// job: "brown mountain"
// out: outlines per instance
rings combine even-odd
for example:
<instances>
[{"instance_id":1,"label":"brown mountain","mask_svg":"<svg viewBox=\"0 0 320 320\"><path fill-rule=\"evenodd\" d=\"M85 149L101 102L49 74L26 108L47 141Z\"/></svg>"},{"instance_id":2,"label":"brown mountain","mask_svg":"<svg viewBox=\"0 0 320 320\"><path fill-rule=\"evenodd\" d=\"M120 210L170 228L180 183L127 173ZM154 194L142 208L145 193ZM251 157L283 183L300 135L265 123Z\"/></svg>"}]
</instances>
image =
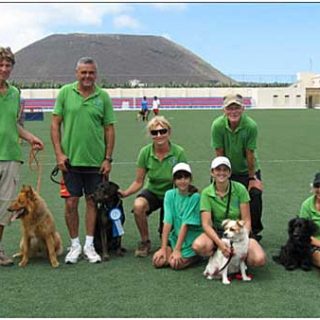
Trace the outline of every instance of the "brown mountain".
<instances>
[{"instance_id":1,"label":"brown mountain","mask_svg":"<svg viewBox=\"0 0 320 320\"><path fill-rule=\"evenodd\" d=\"M47 37L24 48L16 53L16 64L11 78L18 82L30 83L35 82L46 82L65 83L74 81L75 77L74 72L76 61L83 56L89 56L97 60L99 71L99 80L114 84L123 84L131 80L136 79L143 83L156 85L172 83L185 84L195 84L230 83L235 81L226 76L199 57L183 47L163 37L155 36L122 35L100 34L56 34Z\"/></svg>"}]
</instances>

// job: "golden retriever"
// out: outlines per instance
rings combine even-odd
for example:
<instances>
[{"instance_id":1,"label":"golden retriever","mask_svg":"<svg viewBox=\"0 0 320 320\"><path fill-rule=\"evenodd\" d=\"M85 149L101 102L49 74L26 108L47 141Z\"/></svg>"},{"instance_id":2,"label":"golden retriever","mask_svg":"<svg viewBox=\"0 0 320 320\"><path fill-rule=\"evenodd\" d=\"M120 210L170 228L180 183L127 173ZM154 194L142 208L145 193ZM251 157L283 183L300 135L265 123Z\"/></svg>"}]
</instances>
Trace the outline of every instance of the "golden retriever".
<instances>
[{"instance_id":1,"label":"golden retriever","mask_svg":"<svg viewBox=\"0 0 320 320\"><path fill-rule=\"evenodd\" d=\"M59 266L57 258L58 255L62 254L63 250L61 238L59 234L56 230L52 214L48 208L45 202L35 190L30 186L26 186L24 185L15 200L11 204L8 209L12 213L11 222L19 218L22 220L22 238L20 242L20 252L14 256L21 256L21 260L19 266L23 267L27 265L30 257L46 254L49 258L51 265L55 268Z\"/></svg>"}]
</instances>

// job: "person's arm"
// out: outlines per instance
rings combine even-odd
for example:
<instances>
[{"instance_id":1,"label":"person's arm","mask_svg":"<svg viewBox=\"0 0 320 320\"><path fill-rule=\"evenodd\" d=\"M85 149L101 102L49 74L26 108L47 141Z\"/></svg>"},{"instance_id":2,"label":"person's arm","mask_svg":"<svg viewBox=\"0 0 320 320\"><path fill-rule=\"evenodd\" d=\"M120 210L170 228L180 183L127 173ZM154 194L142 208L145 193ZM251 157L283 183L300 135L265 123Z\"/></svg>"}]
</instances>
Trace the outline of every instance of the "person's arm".
<instances>
[{"instance_id":1,"label":"person's arm","mask_svg":"<svg viewBox=\"0 0 320 320\"><path fill-rule=\"evenodd\" d=\"M170 260L173 260L173 266L176 267L178 266L181 261L182 257L181 251L182 247L184 241L188 230L188 226L187 224L183 224L180 229L177 241L175 248L173 248L173 251L170 257Z\"/></svg>"},{"instance_id":2,"label":"person's arm","mask_svg":"<svg viewBox=\"0 0 320 320\"><path fill-rule=\"evenodd\" d=\"M251 150L247 149L246 152L246 156L248 168L249 182L248 189L250 192L250 189L254 187L262 191L263 191L263 187L262 183L255 175L255 161L254 150Z\"/></svg>"},{"instance_id":3,"label":"person's arm","mask_svg":"<svg viewBox=\"0 0 320 320\"><path fill-rule=\"evenodd\" d=\"M60 170L65 171L67 171L66 163L67 159L67 157L64 153L61 146L61 129L62 117L55 115L52 116L51 129L51 139L56 157L56 161L58 166Z\"/></svg>"},{"instance_id":4,"label":"person's arm","mask_svg":"<svg viewBox=\"0 0 320 320\"><path fill-rule=\"evenodd\" d=\"M248 231L250 234L251 228L251 220L250 211L250 207L249 203L242 203L241 202L240 207L241 221L242 219L245 223L245 227Z\"/></svg>"},{"instance_id":5,"label":"person's arm","mask_svg":"<svg viewBox=\"0 0 320 320\"><path fill-rule=\"evenodd\" d=\"M219 237L215 230L214 230L211 216L211 212L206 211L202 211L201 214L202 228L203 226L204 231L206 234L216 245L222 252L224 256L228 257L231 253L231 248L224 243Z\"/></svg>"},{"instance_id":6,"label":"person's arm","mask_svg":"<svg viewBox=\"0 0 320 320\"><path fill-rule=\"evenodd\" d=\"M107 175L109 174L112 168L111 162L112 156L113 151L115 143L115 132L114 125L112 124L108 124L110 125L105 126L105 136L106 150L105 159L102 164L100 170L102 174Z\"/></svg>"},{"instance_id":7,"label":"person's arm","mask_svg":"<svg viewBox=\"0 0 320 320\"><path fill-rule=\"evenodd\" d=\"M30 132L23 128L22 126L17 123L17 126L19 137L28 142L32 147L32 149L37 150L41 150L44 148L44 144L41 139L40 139L34 135Z\"/></svg>"},{"instance_id":8,"label":"person's arm","mask_svg":"<svg viewBox=\"0 0 320 320\"><path fill-rule=\"evenodd\" d=\"M169 235L170 231L171 231L172 225L167 223L164 223L161 237L161 247L155 254L153 258L153 261L155 264L161 261L162 260L167 261L168 259L167 255L167 251Z\"/></svg>"},{"instance_id":9,"label":"person's arm","mask_svg":"<svg viewBox=\"0 0 320 320\"><path fill-rule=\"evenodd\" d=\"M320 240L316 238L313 236L311 236L311 245L315 246L320 247Z\"/></svg>"},{"instance_id":10,"label":"person's arm","mask_svg":"<svg viewBox=\"0 0 320 320\"><path fill-rule=\"evenodd\" d=\"M120 193L122 197L127 197L135 193L140 190L143 186L145 178L146 172L147 171L143 168L137 168L136 173L136 177L135 179L129 187L125 190L119 190L119 194Z\"/></svg>"},{"instance_id":11,"label":"person's arm","mask_svg":"<svg viewBox=\"0 0 320 320\"><path fill-rule=\"evenodd\" d=\"M222 148L216 148L215 151L216 154L213 156L224 156L224 149Z\"/></svg>"}]
</instances>

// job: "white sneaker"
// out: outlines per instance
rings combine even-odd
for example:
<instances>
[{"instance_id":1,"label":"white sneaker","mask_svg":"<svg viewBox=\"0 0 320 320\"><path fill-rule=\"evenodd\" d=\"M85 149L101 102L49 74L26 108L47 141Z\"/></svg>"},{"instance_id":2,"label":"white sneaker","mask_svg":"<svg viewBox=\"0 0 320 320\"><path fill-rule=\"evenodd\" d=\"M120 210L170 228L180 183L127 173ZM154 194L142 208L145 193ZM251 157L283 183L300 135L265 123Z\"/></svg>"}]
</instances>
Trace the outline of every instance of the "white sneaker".
<instances>
[{"instance_id":1,"label":"white sneaker","mask_svg":"<svg viewBox=\"0 0 320 320\"><path fill-rule=\"evenodd\" d=\"M87 260L91 263L96 263L101 262L101 258L99 254L97 254L93 245L89 245L91 246L84 246L84 255Z\"/></svg>"},{"instance_id":2,"label":"white sneaker","mask_svg":"<svg viewBox=\"0 0 320 320\"><path fill-rule=\"evenodd\" d=\"M82 250L81 245L74 245L76 246L71 246L68 253L65 258L65 263L69 264L73 264L77 263L78 260L80 255L81 255Z\"/></svg>"}]
</instances>

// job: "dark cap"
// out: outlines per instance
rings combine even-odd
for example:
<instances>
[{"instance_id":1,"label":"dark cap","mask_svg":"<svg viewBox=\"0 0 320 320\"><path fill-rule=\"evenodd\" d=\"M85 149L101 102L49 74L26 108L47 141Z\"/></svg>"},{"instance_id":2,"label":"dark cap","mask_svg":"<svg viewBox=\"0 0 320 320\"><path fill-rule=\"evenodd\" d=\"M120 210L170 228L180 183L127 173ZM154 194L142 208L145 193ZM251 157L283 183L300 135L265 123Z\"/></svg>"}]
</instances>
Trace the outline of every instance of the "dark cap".
<instances>
[{"instance_id":1,"label":"dark cap","mask_svg":"<svg viewBox=\"0 0 320 320\"><path fill-rule=\"evenodd\" d=\"M316 173L313 181L313 185L315 186L316 185L320 186L320 172Z\"/></svg>"}]
</instances>

